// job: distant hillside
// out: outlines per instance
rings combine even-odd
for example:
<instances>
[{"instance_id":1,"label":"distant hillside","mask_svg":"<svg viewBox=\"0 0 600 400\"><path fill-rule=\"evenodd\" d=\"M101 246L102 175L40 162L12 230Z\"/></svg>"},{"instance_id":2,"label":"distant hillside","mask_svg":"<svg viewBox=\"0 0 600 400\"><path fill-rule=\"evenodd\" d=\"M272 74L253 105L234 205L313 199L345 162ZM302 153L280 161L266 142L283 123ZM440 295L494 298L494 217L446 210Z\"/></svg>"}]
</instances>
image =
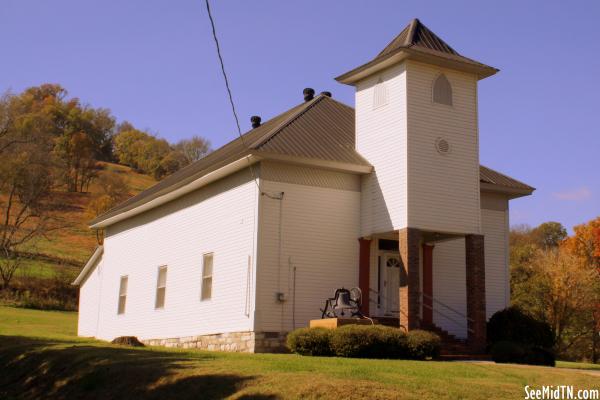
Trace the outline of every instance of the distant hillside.
<instances>
[{"instance_id":1,"label":"distant hillside","mask_svg":"<svg viewBox=\"0 0 600 400\"><path fill-rule=\"evenodd\" d=\"M56 232L52 232L49 239L43 239L36 244L35 257L27 262L16 274L16 279L27 277L51 278L58 275L71 277L75 277L96 246L97 240L94 232L88 228L90 216L87 210L88 203L98 195L100 189L96 180L91 183L88 193L57 192L53 194L59 197L64 206L59 215L65 222L67 227ZM155 179L147 175L138 173L126 166L111 163L101 162L101 169L98 175L109 174L118 174L124 179L128 187L129 195L134 195L156 183Z\"/></svg>"}]
</instances>

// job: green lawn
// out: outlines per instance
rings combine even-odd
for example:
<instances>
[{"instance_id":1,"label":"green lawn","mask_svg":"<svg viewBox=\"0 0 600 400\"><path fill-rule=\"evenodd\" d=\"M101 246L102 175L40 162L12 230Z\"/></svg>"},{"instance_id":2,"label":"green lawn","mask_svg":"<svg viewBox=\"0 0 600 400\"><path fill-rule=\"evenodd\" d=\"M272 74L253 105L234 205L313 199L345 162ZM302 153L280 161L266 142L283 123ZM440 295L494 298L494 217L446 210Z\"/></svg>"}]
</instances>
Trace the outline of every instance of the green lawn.
<instances>
[{"instance_id":1,"label":"green lawn","mask_svg":"<svg viewBox=\"0 0 600 400\"><path fill-rule=\"evenodd\" d=\"M318 398L382 398L419 399L426 398L459 399L524 398L523 387L562 384L573 385L577 388L599 388L600 378L587 371L575 371L553 368L450 362L429 362L327 358L264 354L259 355L175 350L156 348L135 349L113 346L102 342L75 338L76 313L49 312L0 307L0 387L0 398L15 399L73 399L82 398L105 399L115 398L188 399L232 398L239 399ZM564 367L575 368L571 362Z\"/></svg>"}]
</instances>

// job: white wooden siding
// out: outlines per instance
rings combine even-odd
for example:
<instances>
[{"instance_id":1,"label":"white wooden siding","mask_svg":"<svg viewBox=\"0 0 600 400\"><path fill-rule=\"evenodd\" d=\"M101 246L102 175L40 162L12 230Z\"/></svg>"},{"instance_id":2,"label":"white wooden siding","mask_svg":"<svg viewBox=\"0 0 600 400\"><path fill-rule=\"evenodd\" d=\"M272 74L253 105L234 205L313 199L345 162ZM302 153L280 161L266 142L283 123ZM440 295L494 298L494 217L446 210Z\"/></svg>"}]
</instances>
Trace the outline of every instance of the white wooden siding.
<instances>
[{"instance_id":1,"label":"white wooden siding","mask_svg":"<svg viewBox=\"0 0 600 400\"><path fill-rule=\"evenodd\" d=\"M477 80L475 76L425 64L409 61L407 65L406 79L408 142L408 226L425 230L461 233L480 233L479 168L479 159L477 117ZM432 100L432 85L439 73L444 73L452 85L453 105L435 104ZM436 150L435 143L437 138L442 138L450 143L450 154L441 154Z\"/></svg>"},{"instance_id":2,"label":"white wooden siding","mask_svg":"<svg viewBox=\"0 0 600 400\"><path fill-rule=\"evenodd\" d=\"M508 246L508 212L495 210L482 209L482 226L485 237L486 297L487 318L491 317L495 312L508 306L510 301L509 296L509 281L508 258L507 254Z\"/></svg>"},{"instance_id":3,"label":"white wooden siding","mask_svg":"<svg viewBox=\"0 0 600 400\"><path fill-rule=\"evenodd\" d=\"M379 232L387 232L407 227L407 160L406 153L407 149L406 136L407 123L406 118L406 73L404 64L400 64L364 80L357 85L356 94L356 150L375 167L374 173L362 177L361 236L367 236ZM373 104L375 87L380 78L385 85L387 93L387 103L374 108Z\"/></svg>"},{"instance_id":4,"label":"white wooden siding","mask_svg":"<svg viewBox=\"0 0 600 400\"><path fill-rule=\"evenodd\" d=\"M464 238L457 239L446 241L436 243L433 252L432 278L433 288L433 298L457 311L458 313L450 311L446 308L434 302L433 307L433 320L436 325L461 338L467 338L466 301L466 275L465 252L465 242Z\"/></svg>"},{"instance_id":5,"label":"white wooden siding","mask_svg":"<svg viewBox=\"0 0 600 400\"><path fill-rule=\"evenodd\" d=\"M102 270L103 256L96 260L95 265L84 281L81 285L79 294L78 333L79 336L90 337L96 336L97 332L98 313L99 307L100 282Z\"/></svg>"},{"instance_id":6,"label":"white wooden siding","mask_svg":"<svg viewBox=\"0 0 600 400\"><path fill-rule=\"evenodd\" d=\"M320 311L326 298L331 297L335 289L341 287L351 288L358 285L359 222L360 194L357 190L334 189L315 185L271 181L261 179L261 189L270 196L261 196L260 203L259 247L257 271L256 331L288 331L292 329L295 308L295 327L307 326L310 319L320 318ZM302 182L325 182L329 171L307 170L303 173L315 174L313 178ZM261 165L261 176L277 176L267 165ZM282 292L287 300L282 304L276 301L276 292ZM294 278L294 266L296 270L296 288L295 307L293 298ZM341 180L358 180L358 177L349 176ZM283 200L271 199L282 192ZM292 173L284 180L290 180L299 173Z\"/></svg>"},{"instance_id":7,"label":"white wooden siding","mask_svg":"<svg viewBox=\"0 0 600 400\"><path fill-rule=\"evenodd\" d=\"M104 244L103 268L100 301L100 314L97 337L109 340L122 335L134 335L141 339L179 337L237 331L248 331L253 329L252 311L255 304L246 304L253 299L253 284L249 284L248 257L255 261L255 239L258 190L248 171L244 170L163 206L109 227ZM200 301L203 253L214 252L212 300ZM169 268L164 309L154 309L158 266L165 265ZM121 275L129 275L126 311L123 315L117 315L118 286ZM83 319L87 321L89 309L83 309ZM85 294L88 288L85 283L81 291Z\"/></svg>"},{"instance_id":8,"label":"white wooden siding","mask_svg":"<svg viewBox=\"0 0 600 400\"><path fill-rule=\"evenodd\" d=\"M508 238L508 210L494 210L482 208L481 212L485 251L486 311L487 318L490 318L493 313L509 305ZM436 243L433 252L433 297L466 316L466 283L465 242L463 238ZM455 313L451 312L439 305L434 304L433 322L459 337L466 337L466 322ZM500 198L496 195L482 194L482 203L488 207L501 208L506 208L508 204L506 197ZM449 319L459 319L458 323Z\"/></svg>"}]
</instances>

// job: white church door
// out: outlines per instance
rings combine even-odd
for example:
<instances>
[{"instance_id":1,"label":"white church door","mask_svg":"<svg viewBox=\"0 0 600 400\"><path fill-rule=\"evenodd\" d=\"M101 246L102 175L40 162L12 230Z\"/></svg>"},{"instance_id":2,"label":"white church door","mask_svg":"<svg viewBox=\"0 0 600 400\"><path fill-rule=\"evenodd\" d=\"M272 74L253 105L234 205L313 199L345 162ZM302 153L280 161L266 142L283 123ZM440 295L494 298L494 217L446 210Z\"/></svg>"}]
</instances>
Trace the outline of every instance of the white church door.
<instances>
[{"instance_id":1,"label":"white church door","mask_svg":"<svg viewBox=\"0 0 600 400\"><path fill-rule=\"evenodd\" d=\"M389 316L399 316L399 296L400 274L400 269L401 263L399 254L390 253L386 253L383 258L382 285L384 296L383 302L384 310L384 315Z\"/></svg>"}]
</instances>

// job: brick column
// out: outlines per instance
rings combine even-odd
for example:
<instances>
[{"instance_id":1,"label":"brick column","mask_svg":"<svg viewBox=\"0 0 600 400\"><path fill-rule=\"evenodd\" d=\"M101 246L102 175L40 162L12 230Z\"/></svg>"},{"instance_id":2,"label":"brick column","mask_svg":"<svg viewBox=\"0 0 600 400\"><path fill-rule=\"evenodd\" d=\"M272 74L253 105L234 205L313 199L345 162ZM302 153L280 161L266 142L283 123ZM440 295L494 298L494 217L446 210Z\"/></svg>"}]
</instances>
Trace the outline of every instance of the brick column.
<instances>
[{"instance_id":1,"label":"brick column","mask_svg":"<svg viewBox=\"0 0 600 400\"><path fill-rule=\"evenodd\" d=\"M370 249L371 239L363 238L359 238L359 287L362 293L362 299L361 312L368 316L369 314L369 308L370 302L369 298L370 278Z\"/></svg>"},{"instance_id":2,"label":"brick column","mask_svg":"<svg viewBox=\"0 0 600 400\"><path fill-rule=\"evenodd\" d=\"M466 270L467 312L469 332L468 333L468 340L475 350L484 350L486 342L486 301L485 278L485 260L484 239L484 235L465 235Z\"/></svg>"},{"instance_id":3,"label":"brick column","mask_svg":"<svg viewBox=\"0 0 600 400\"><path fill-rule=\"evenodd\" d=\"M433 304L432 300L433 292L433 273L432 269L433 263L433 251L434 245L422 244L423 254L423 272L422 276L423 281L422 286L424 295L422 299L423 305L422 312L423 318L423 326L431 325L433 322L433 309L432 311Z\"/></svg>"},{"instance_id":4,"label":"brick column","mask_svg":"<svg viewBox=\"0 0 600 400\"><path fill-rule=\"evenodd\" d=\"M414 228L406 228L399 231L399 248L400 256L402 261L399 293L400 307L400 325L405 327L409 330L420 328L420 294L419 247L421 234L419 230Z\"/></svg>"}]
</instances>

